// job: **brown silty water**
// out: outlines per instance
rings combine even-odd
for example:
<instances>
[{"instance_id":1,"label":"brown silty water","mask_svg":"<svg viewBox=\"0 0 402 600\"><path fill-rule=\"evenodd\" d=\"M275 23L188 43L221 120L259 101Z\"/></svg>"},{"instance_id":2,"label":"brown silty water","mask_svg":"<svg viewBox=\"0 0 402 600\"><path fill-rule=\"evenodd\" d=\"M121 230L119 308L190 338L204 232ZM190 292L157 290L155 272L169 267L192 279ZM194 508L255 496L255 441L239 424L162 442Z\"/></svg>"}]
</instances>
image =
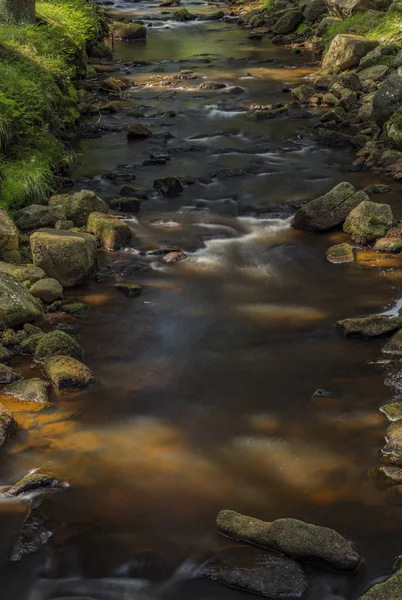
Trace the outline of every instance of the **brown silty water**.
<instances>
[{"instance_id":1,"label":"brown silty water","mask_svg":"<svg viewBox=\"0 0 402 600\"><path fill-rule=\"evenodd\" d=\"M102 137L77 142L78 161L73 172L76 187L93 189L106 199L115 198L122 183L103 176L117 172L127 180L135 173L135 185L151 191L154 178L174 174L187 180L183 195L169 200L152 192L139 214L128 219L135 235L132 246L119 253L102 252L101 260L121 280L143 285L142 296L130 300L114 289L112 279L67 294L90 304L86 320L61 324L85 346L85 360L99 380L84 392L54 396L52 408L35 411L0 398L14 413L21 429L2 460L2 483L10 483L33 468L46 466L70 481L71 490L47 497L40 552L2 565L2 599L29 598L29 590L40 573L55 578L72 576L101 577L130 572L155 578L159 567L152 562L145 575L138 551L152 548L174 568L189 556L196 562L221 543L214 530L217 511L229 508L267 520L290 516L335 528L355 543L364 560L356 574L309 572L312 584L306 599L357 599L376 577L386 575L401 547L401 508L390 506L366 475L377 463L387 423L378 407L400 395L399 363L385 361L380 352L382 341L344 340L333 328L339 318L396 310L400 298L401 258L359 252L355 264L331 265L324 259L327 247L345 239L342 233L310 235L290 229L291 202L317 197L345 179L360 189L381 180L373 174L348 172L353 152L316 146L309 134L320 116L296 113L287 118L258 121L252 118L248 106L290 101L283 89L304 81L317 67L315 55L296 56L266 40L250 42L245 31L228 21L175 24L156 4L115 3L114 9L144 20L149 27L147 44L115 42L115 72L138 84L127 92L134 104L121 112L101 119ZM241 599L247 595L208 581L190 578L172 597L183 599ZM25 514L26 505L2 503L2 557L8 556ZM166 266L144 251L168 245L177 246L189 255L185 261ZM126 125L137 121L150 126L154 134L145 141L127 144ZM170 90L158 80L184 69L192 69L198 77ZM242 95L197 89L203 81L217 81L244 88ZM391 204L396 218L401 218L400 193L396 186L383 200ZM143 161L153 154L169 152L172 158L164 165L143 166ZM311 399L317 387L334 391L332 399ZM202 4L188 8L197 12L211 12L212 8ZM26 374L32 373L30 365L20 364Z\"/></svg>"}]
</instances>

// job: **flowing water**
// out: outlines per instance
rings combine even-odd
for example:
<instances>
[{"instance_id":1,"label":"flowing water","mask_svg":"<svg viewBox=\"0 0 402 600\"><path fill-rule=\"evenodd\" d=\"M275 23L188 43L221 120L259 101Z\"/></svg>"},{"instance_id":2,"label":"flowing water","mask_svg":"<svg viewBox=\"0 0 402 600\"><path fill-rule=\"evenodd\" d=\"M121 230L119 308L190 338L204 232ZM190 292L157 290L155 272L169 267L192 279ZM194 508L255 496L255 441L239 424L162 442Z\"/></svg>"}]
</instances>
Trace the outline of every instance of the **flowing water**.
<instances>
[{"instance_id":1,"label":"flowing water","mask_svg":"<svg viewBox=\"0 0 402 600\"><path fill-rule=\"evenodd\" d=\"M295 112L289 118L253 120L248 106L290 101L284 89L302 81L318 68L314 55L298 56L265 40L253 41L232 21L173 23L155 3L117 3L112 8L142 19L149 25L147 44L115 42L116 74L123 74L138 85L128 90L135 107L100 120L104 136L77 142L78 160L73 175L77 187L90 187L106 199L114 198L122 184L106 177L117 172L149 191L155 178L174 174L188 181L182 196L169 200L152 193L137 217L128 220L135 234L134 244L123 252L101 253L102 264L111 266L118 279L143 284L143 295L131 300L114 289L110 280L68 293L91 305L85 321L63 324L85 347L85 360L98 377L98 383L81 393L54 397L53 407L36 413L4 399L22 427L2 462L2 483L11 482L31 469L46 466L71 483L69 491L50 495L44 502L45 521L42 525L43 550L18 561L6 562L2 572L2 600L25 599L39 574L52 578L131 576L161 579L187 560L174 580L184 580L180 587L150 587L137 581L130 593L113 590L105 597L81 582L78 595L90 597L239 600L247 595L195 577L194 567L221 543L214 530L218 510L228 508L269 520L289 515L337 529L354 542L365 560L358 572L348 575L314 571L308 600L357 599L375 578L386 574L401 551L402 509L389 505L383 492L376 490L366 473L377 464L387 422L378 407L401 394L397 365L382 360L379 341L344 340L333 326L342 317L396 310L402 278L402 260L361 252L353 265L331 265L324 259L327 247L344 239L343 234L311 235L295 231L289 225L292 204L319 196L344 179L360 188L380 181L374 175L348 172L353 152L318 147L309 134L319 118ZM0 556L6 557L24 518L26 505L2 503ZM166 266L144 251L168 245L180 247L189 257L184 261ZM146 141L127 144L125 126L137 120L152 127L154 135ZM184 69L194 69L197 79L181 80L178 87L161 85L161 79ZM204 80L244 87L242 94L197 89ZM55 592L37 588L31 600L71 596L71 589ZM165 165L143 166L149 155L169 152L172 159ZM399 189L395 188L386 197L398 219L402 217ZM334 391L333 398L311 398L317 387ZM208 13L217 7L194 2L189 10ZM33 369L22 363L26 375Z\"/></svg>"}]
</instances>

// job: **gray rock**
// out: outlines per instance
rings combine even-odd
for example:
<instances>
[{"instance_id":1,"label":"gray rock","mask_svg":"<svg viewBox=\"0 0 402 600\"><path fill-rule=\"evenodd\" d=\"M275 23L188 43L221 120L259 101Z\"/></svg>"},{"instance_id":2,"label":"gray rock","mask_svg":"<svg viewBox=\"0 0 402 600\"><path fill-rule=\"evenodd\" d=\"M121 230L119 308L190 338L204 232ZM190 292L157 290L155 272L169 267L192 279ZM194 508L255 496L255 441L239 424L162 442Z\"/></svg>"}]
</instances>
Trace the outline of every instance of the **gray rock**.
<instances>
[{"instance_id":1,"label":"gray rock","mask_svg":"<svg viewBox=\"0 0 402 600\"><path fill-rule=\"evenodd\" d=\"M285 11L280 17L276 23L273 29L274 33L282 35L287 34L293 32L303 19L303 14L300 10L291 8L291 9Z\"/></svg>"},{"instance_id":2,"label":"gray rock","mask_svg":"<svg viewBox=\"0 0 402 600\"><path fill-rule=\"evenodd\" d=\"M382 315L372 315L370 316L353 318L349 318L338 321L337 326L343 335L347 337L351 336L355 337L372 338L384 335L393 332L402 327L402 317L390 317Z\"/></svg>"},{"instance_id":3,"label":"gray rock","mask_svg":"<svg viewBox=\"0 0 402 600\"><path fill-rule=\"evenodd\" d=\"M42 313L40 302L20 283L15 279L9 275L0 273L0 321L4 327L11 327L23 324L32 321Z\"/></svg>"},{"instance_id":4,"label":"gray rock","mask_svg":"<svg viewBox=\"0 0 402 600\"><path fill-rule=\"evenodd\" d=\"M373 106L374 117L377 124L381 127L388 121L395 111L399 108L402 103L402 77L396 75L397 76L390 76L374 95Z\"/></svg>"},{"instance_id":5,"label":"gray rock","mask_svg":"<svg viewBox=\"0 0 402 600\"><path fill-rule=\"evenodd\" d=\"M4 364L0 364L0 384L9 384L19 380L22 379L22 375L19 371L15 370L8 366Z\"/></svg>"},{"instance_id":6,"label":"gray rock","mask_svg":"<svg viewBox=\"0 0 402 600\"><path fill-rule=\"evenodd\" d=\"M205 568L205 575L210 578L232 587L271 598L292 597L300 597L307 591L308 581L301 566L295 561L272 552L265 551L245 545L227 546L215 552Z\"/></svg>"},{"instance_id":7,"label":"gray rock","mask_svg":"<svg viewBox=\"0 0 402 600\"><path fill-rule=\"evenodd\" d=\"M402 331L398 331L383 347L381 350L382 353L397 356L402 356Z\"/></svg>"},{"instance_id":8,"label":"gray rock","mask_svg":"<svg viewBox=\"0 0 402 600\"><path fill-rule=\"evenodd\" d=\"M33 204L19 210L15 214L15 220L18 228L23 231L37 229L44 227L53 227L57 221L67 218L65 210L62 206L50 206Z\"/></svg>"},{"instance_id":9,"label":"gray rock","mask_svg":"<svg viewBox=\"0 0 402 600\"><path fill-rule=\"evenodd\" d=\"M369 40L361 36L349 34L338 34L332 41L323 62L323 67L337 67L344 70L357 67L360 61L367 53L375 48L378 44L378 42Z\"/></svg>"},{"instance_id":10,"label":"gray rock","mask_svg":"<svg viewBox=\"0 0 402 600\"><path fill-rule=\"evenodd\" d=\"M292 558L325 566L337 570L345 571L354 570L359 566L361 559L346 539L334 530L310 524L291 518L278 519L272 522L266 522L228 510L223 510L218 514L217 521L218 532L225 536L241 541L247 542L268 549L278 551Z\"/></svg>"},{"instance_id":11,"label":"gray rock","mask_svg":"<svg viewBox=\"0 0 402 600\"><path fill-rule=\"evenodd\" d=\"M54 207L62 207L65 212L66 218L73 221L75 226L81 227L86 225L89 214L93 212L100 212L107 213L108 211L107 207L104 201L97 197L93 191L83 190L70 194L56 195L49 198L49 206Z\"/></svg>"},{"instance_id":12,"label":"gray rock","mask_svg":"<svg viewBox=\"0 0 402 600\"><path fill-rule=\"evenodd\" d=\"M368 80L377 81L382 81L385 77L389 69L388 65L378 64L373 66L366 68L358 73L358 78L362 83Z\"/></svg>"}]
</instances>

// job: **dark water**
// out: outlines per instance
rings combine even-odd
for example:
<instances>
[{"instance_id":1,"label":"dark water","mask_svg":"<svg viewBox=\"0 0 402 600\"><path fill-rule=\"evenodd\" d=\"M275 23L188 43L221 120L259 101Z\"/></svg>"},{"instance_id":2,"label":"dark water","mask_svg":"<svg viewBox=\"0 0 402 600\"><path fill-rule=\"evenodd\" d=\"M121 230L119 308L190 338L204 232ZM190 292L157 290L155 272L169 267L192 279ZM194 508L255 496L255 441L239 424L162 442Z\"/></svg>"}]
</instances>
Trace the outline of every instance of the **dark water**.
<instances>
[{"instance_id":1,"label":"dark water","mask_svg":"<svg viewBox=\"0 0 402 600\"><path fill-rule=\"evenodd\" d=\"M289 201L314 198L345 179L360 188L380 180L374 175L348 172L353 153L316 146L308 136L318 117L255 121L245 109L254 104L290 101L283 89L302 81L317 68L314 55L293 56L288 49L246 39L248 33L229 22L162 23L156 4L119 4L128 14L152 20L147 45L115 43L116 72L147 86L129 89L135 107L103 119L101 124L116 129L100 138L81 141L74 176L78 187L90 187L106 199L114 198L121 186L101 176L118 171L137 175L134 184L149 191L156 176L176 175L194 180L178 199L170 200L151 195L138 217L129 220L136 236L132 247L121 253L104 253L101 258L122 279L144 285L141 298L126 299L108 281L69 293L92 306L87 320L68 325L85 348L86 361L98 377L98 384L79 394L56 397L53 408L39 412L22 409L5 399L22 428L2 463L2 481L7 484L34 467L53 469L72 484L69 492L50 496L44 504L45 527L53 535L42 551L19 562L3 563L1 599L26 599L37 575L99 577L131 573L155 577L159 567L132 569L143 562L143 549L155 550L173 569L189 558L196 564L221 543L215 532L215 516L221 508L230 508L268 520L288 515L336 528L355 543L365 560L357 573L347 575L310 571L312 586L307 599L357 599L375 578L388 573L401 547L402 515L368 479L367 470L377 465L387 423L378 407L399 396L398 379L399 365L382 360L379 341L344 340L333 327L341 317L389 311L401 297L402 260L361 252L353 265L331 265L324 260L327 247L344 239L340 232L316 237L289 229ZM207 581L190 579L171 596L178 599L239 600L247 595ZM6 557L24 517L25 506L2 504L0 553ZM141 251L174 244L189 254L186 262L165 266L142 255ZM141 121L155 132L149 140L128 145L123 125L136 121L131 112L146 105ZM154 76L166 77L189 67L196 72L196 80L181 81L179 90L161 86ZM196 89L204 79L242 86L246 91L238 95ZM170 152L172 157L166 166L141 166L144 159L157 152ZM230 198L240 216L215 215L220 200ZM383 200L392 204L395 216L401 219L400 191L396 188ZM336 398L312 402L311 395L319 387L335 391ZM200 5L189 10L209 12L215 7ZM132 61L152 61L150 65L133 68ZM63 596L59 594L34 596L38 600ZM393 388L383 382L392 376L397 380ZM227 176L232 169L243 169L237 176ZM166 587L156 597L170 597Z\"/></svg>"}]
</instances>

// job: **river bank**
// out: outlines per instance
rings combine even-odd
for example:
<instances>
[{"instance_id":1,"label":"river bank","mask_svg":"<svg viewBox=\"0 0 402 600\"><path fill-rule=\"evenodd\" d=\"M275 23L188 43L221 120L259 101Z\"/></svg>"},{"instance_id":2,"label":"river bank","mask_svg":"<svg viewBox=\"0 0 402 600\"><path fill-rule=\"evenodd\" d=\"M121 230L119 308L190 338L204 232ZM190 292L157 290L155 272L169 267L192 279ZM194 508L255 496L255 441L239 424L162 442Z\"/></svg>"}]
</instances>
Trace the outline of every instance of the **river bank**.
<instances>
[{"instance_id":1,"label":"river bank","mask_svg":"<svg viewBox=\"0 0 402 600\"><path fill-rule=\"evenodd\" d=\"M48 276L63 278L65 305L45 303L43 332L17 326L18 342L33 348L34 362L17 354L10 361L29 381L33 374L43 382L42 365L55 341L78 362L85 347L84 383L91 383L93 373L98 381L78 391L60 394L54 377L49 404L38 412L10 395L1 398L20 427L3 464L3 481L11 483L32 468L45 467L59 482L68 481L72 487L48 498L35 514L41 540L48 539L61 562L50 560L49 570L58 577L71 575L71 563L62 553L71 551L90 575L100 576L121 567L138 571L127 563L141 547L151 546L177 564L206 532L215 548L215 515L225 506L270 520L289 515L335 528L358 543L365 565L354 574L321 575L311 569L309 599L342 593L347 599L361 596L374 576L388 571L399 548L400 507L390 506L366 478L368 468L377 466L376 448L382 446L385 420L377 410L392 394L383 384L384 367L389 378L396 364L383 365L378 358L381 339L347 341L334 333L334 323L346 316L384 311L398 295L399 254L374 254L357 247L355 262L336 266L325 263L326 248L348 238L338 230L314 236L288 228L301 200L315 199L349 178L357 191L381 183L375 175L347 172L351 156L343 150L326 153L299 136L307 128L305 116L292 106L287 120L254 119L251 104L286 103L285 87L297 87L314 68L314 56L302 57L260 42L251 45L243 31L224 21L178 25L153 5L142 8L122 3L121 13L149 24L147 45L115 41L115 60L100 59L92 64L99 74L86 83L80 110L86 114L82 138L74 143L79 159L70 172L75 190L89 188L93 192L57 196L39 211L25 210L14 219L29 234L34 218L46 219L33 227L51 226L47 232L32 233L30 241L37 267L61 241L63 250L41 265ZM237 598L238 593L201 582L189 582L191 598ZM70 290L84 245L87 273L92 273L96 256L103 267L100 276ZM396 220L401 219L398 190L391 185L386 197ZM139 213L127 208L101 216L127 198ZM97 253L91 234L77 229L92 229L104 245ZM94 114L88 108L101 102L119 102ZM17 582L6 572L6 589L15 592ZM69 220L76 226L70 234L51 225L66 227ZM162 258L171 254L183 260L166 264ZM57 364L54 355L46 368L47 377ZM66 239L79 254L66 255ZM330 389L332 395L312 394L316 388ZM53 329L71 336L47 337ZM126 297L115 284L129 284ZM126 139L132 125L137 138ZM238 95L223 91L242 87ZM13 571L26 574L23 564ZM94 554L104 566L94 566ZM13 557L21 557L21 543Z\"/></svg>"}]
</instances>

